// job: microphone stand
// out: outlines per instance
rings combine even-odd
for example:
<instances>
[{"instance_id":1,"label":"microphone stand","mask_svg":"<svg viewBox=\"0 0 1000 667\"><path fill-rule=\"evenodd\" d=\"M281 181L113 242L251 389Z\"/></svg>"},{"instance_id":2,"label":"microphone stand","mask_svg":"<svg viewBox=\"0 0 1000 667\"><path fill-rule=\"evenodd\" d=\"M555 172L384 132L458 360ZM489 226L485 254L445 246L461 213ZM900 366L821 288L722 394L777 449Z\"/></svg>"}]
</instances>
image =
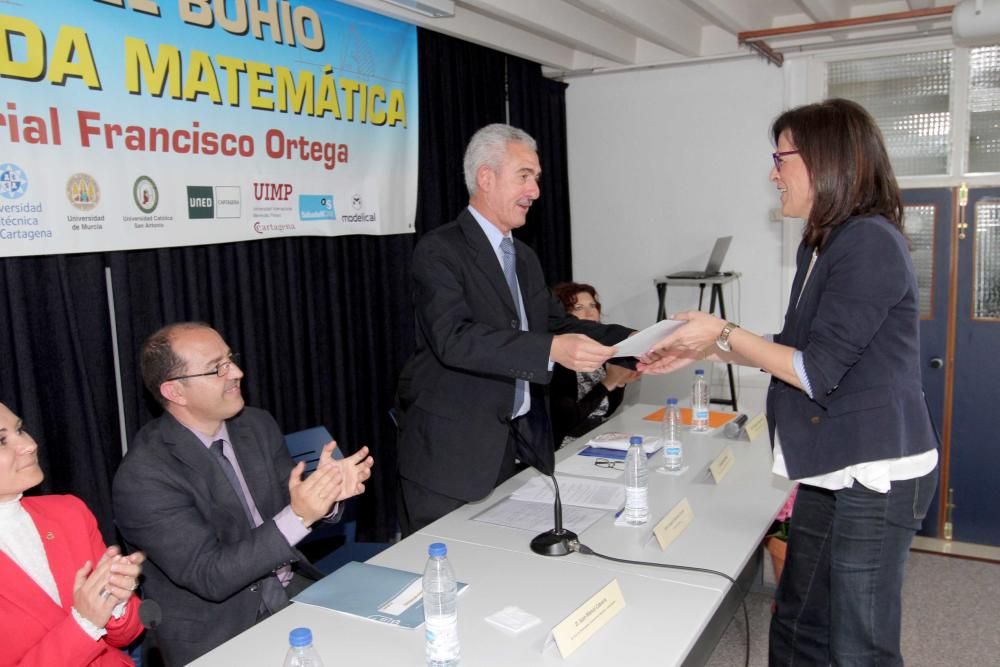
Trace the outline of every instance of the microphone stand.
<instances>
[{"instance_id":1,"label":"microphone stand","mask_svg":"<svg viewBox=\"0 0 1000 667\"><path fill-rule=\"evenodd\" d=\"M538 535L531 540L530 547L536 554L547 556L564 556L572 552L571 543L578 543L578 537L576 533L563 528L562 517L562 508L558 484L554 474L549 475L553 483L555 492L554 511L554 528Z\"/></svg>"}]
</instances>

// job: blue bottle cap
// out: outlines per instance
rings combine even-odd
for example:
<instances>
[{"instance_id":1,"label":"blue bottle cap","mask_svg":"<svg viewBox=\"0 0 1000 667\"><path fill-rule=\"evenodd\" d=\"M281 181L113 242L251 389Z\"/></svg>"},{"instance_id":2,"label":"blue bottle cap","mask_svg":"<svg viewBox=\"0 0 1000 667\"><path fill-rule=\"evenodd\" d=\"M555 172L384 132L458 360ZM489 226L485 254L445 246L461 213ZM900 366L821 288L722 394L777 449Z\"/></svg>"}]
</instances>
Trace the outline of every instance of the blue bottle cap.
<instances>
[{"instance_id":1,"label":"blue bottle cap","mask_svg":"<svg viewBox=\"0 0 1000 667\"><path fill-rule=\"evenodd\" d=\"M670 405L677 405L678 401L678 399L672 397L667 399L667 404Z\"/></svg>"},{"instance_id":2,"label":"blue bottle cap","mask_svg":"<svg viewBox=\"0 0 1000 667\"><path fill-rule=\"evenodd\" d=\"M643 441L643 437L636 435L632 436L631 436L629 441L630 445L641 445Z\"/></svg>"},{"instance_id":3,"label":"blue bottle cap","mask_svg":"<svg viewBox=\"0 0 1000 667\"><path fill-rule=\"evenodd\" d=\"M442 557L447 555L447 546L443 543L438 542L430 544L428 548L428 552L429 556L434 557Z\"/></svg>"},{"instance_id":4,"label":"blue bottle cap","mask_svg":"<svg viewBox=\"0 0 1000 667\"><path fill-rule=\"evenodd\" d=\"M695 370L695 375L704 375L704 370L702 369L699 369Z\"/></svg>"},{"instance_id":5,"label":"blue bottle cap","mask_svg":"<svg viewBox=\"0 0 1000 667\"><path fill-rule=\"evenodd\" d=\"M300 627L292 630L289 635L289 642L291 647L304 647L312 644L312 634L310 629L305 627Z\"/></svg>"}]
</instances>

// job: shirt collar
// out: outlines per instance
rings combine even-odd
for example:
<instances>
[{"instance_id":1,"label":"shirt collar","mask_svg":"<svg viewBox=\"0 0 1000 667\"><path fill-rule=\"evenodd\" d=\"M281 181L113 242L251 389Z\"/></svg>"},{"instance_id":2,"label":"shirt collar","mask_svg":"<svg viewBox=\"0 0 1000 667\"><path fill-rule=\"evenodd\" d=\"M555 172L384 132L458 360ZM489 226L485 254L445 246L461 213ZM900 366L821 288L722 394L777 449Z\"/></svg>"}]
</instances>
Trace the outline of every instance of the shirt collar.
<instances>
[{"instance_id":1,"label":"shirt collar","mask_svg":"<svg viewBox=\"0 0 1000 667\"><path fill-rule=\"evenodd\" d=\"M486 235L492 247L499 257L501 252L500 248L500 244L505 235L493 224L488 220L470 204L468 209Z\"/></svg>"}]
</instances>

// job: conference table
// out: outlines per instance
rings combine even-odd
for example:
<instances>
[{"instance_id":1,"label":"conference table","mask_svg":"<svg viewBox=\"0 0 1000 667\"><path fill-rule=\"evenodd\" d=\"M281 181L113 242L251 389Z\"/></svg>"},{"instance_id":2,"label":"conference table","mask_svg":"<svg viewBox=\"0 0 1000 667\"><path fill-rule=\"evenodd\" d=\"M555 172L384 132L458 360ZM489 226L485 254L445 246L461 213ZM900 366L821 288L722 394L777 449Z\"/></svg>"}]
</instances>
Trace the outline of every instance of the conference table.
<instances>
[{"instance_id":1,"label":"conference table","mask_svg":"<svg viewBox=\"0 0 1000 667\"><path fill-rule=\"evenodd\" d=\"M661 474L652 469L660 454L653 455L649 477L650 523L641 527L616 526L612 509L582 533L579 541L597 552L618 558L719 570L740 583L738 587L719 575L610 561L577 552L558 558L535 555L528 546L535 532L487 523L473 519L540 473L525 469L483 500L462 507L370 559L369 563L421 573L430 542L445 542L457 579L470 585L459 597L459 630L463 666L652 664L661 665L704 665L758 572L761 539L792 488L789 481L771 474L771 452L766 436L753 442L725 439L719 430L705 434L685 433L685 471L679 475ZM327 667L343 665L424 665L424 632L388 625L311 606L295 603L200 658L194 665L281 665L291 628L311 627L315 644ZM551 629L614 579L618 581L625 603L620 612L569 657L563 658L551 640ZM658 408L652 405L632 405L591 433L565 446L556 453L558 479L583 476L615 480L615 474L576 454L593 434L613 432L658 436L659 424L642 418ZM690 503L694 520L664 551L652 535L653 525L684 498ZM511 605L540 618L542 622L516 635L495 627L483 619ZM716 484L708 467L728 446L735 461L727 474ZM767 628L751 628L752 634L766 633ZM623 473L618 472L616 482L624 484Z\"/></svg>"}]
</instances>

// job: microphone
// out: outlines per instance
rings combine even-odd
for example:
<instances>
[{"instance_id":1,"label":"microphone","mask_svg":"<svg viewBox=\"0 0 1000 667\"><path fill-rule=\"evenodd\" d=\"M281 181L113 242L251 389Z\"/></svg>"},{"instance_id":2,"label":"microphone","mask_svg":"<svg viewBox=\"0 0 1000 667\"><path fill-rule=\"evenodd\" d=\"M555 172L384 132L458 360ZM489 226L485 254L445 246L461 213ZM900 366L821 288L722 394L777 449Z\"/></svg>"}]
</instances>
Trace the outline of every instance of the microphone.
<instances>
[{"instance_id":1,"label":"microphone","mask_svg":"<svg viewBox=\"0 0 1000 667\"><path fill-rule=\"evenodd\" d=\"M724 433L727 438L733 439L737 439L741 436L744 426L748 420L747 414L740 413L732 420L725 425L724 429Z\"/></svg>"},{"instance_id":2,"label":"microphone","mask_svg":"<svg viewBox=\"0 0 1000 667\"><path fill-rule=\"evenodd\" d=\"M541 463L534 449L524 438L512 421L508 419L508 428L520 445L517 452L521 460L539 472L549 477L553 483L555 495L554 504L554 528L540 534L533 538L530 544L532 551L540 555L549 556L565 556L572 552L579 543L577 534L572 531L563 528L563 521L562 508L559 487L554 472L554 462L551 466Z\"/></svg>"},{"instance_id":3,"label":"microphone","mask_svg":"<svg viewBox=\"0 0 1000 667\"><path fill-rule=\"evenodd\" d=\"M138 611L140 621L144 627L148 630L148 635L147 640L151 638L153 649L147 641L144 646L144 662L149 660L155 664L162 664L151 658L159 657L158 652L159 644L156 629L162 621L162 610L160 606L156 601L149 599L145 599L140 604ZM155 650L156 654L152 653Z\"/></svg>"}]
</instances>

